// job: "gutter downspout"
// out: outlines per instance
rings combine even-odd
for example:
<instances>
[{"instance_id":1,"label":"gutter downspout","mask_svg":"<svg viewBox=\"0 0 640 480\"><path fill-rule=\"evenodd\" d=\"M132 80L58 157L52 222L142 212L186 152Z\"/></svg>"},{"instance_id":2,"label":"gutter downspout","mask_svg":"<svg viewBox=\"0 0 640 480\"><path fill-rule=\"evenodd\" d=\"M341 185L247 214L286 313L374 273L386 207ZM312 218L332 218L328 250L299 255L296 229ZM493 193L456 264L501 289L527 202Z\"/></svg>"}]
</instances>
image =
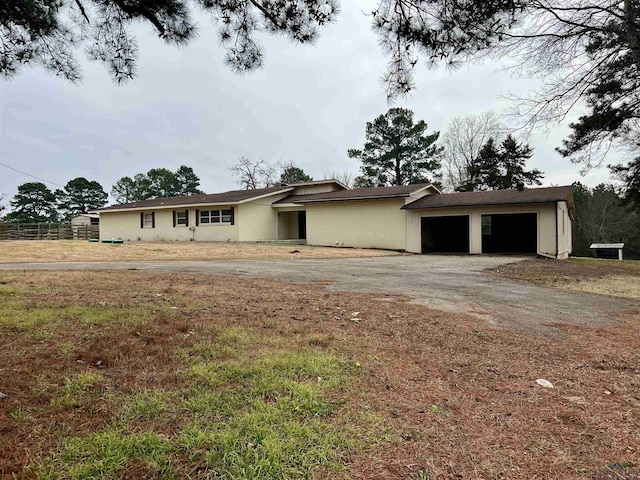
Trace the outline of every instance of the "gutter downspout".
<instances>
[{"instance_id":1,"label":"gutter downspout","mask_svg":"<svg viewBox=\"0 0 640 480\"><path fill-rule=\"evenodd\" d=\"M556 251L555 258L558 259L559 257L559 241L558 220L558 214L559 202L556 201L555 206L556 204L555 213L555 237Z\"/></svg>"}]
</instances>

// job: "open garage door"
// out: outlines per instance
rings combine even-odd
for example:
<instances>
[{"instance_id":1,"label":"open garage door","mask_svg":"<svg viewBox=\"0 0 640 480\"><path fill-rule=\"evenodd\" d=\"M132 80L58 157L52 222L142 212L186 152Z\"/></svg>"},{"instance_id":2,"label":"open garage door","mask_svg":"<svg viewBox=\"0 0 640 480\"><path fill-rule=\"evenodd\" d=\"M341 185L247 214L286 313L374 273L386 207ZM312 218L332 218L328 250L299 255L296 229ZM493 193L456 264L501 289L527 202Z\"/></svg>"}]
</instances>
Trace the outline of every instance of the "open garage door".
<instances>
[{"instance_id":1,"label":"open garage door","mask_svg":"<svg viewBox=\"0 0 640 480\"><path fill-rule=\"evenodd\" d=\"M422 217L421 223L422 253L469 253L469 215L456 216Z\"/></svg>"},{"instance_id":2,"label":"open garage door","mask_svg":"<svg viewBox=\"0 0 640 480\"><path fill-rule=\"evenodd\" d=\"M535 254L537 251L537 215L534 213L524 213L520 214L504 214L482 215L482 253L506 253Z\"/></svg>"}]
</instances>

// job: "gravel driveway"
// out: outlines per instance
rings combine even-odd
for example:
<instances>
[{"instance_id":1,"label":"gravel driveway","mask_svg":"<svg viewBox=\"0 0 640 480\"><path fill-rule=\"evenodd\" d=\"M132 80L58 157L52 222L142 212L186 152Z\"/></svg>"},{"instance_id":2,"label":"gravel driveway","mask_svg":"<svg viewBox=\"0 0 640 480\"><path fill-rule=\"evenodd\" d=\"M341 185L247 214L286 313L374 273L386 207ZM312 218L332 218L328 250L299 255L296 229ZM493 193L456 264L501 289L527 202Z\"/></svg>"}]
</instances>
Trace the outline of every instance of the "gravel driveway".
<instances>
[{"instance_id":1,"label":"gravel driveway","mask_svg":"<svg viewBox=\"0 0 640 480\"><path fill-rule=\"evenodd\" d=\"M28 264L1 264L0 269L135 269L157 272L192 272L216 275L239 275L249 277L265 277L300 283L323 281L328 283L328 289L406 295L416 302L437 309L459 313L468 313L484 320L494 327L561 337L560 331L548 324L554 322L595 327L616 325L616 315L640 310L640 302L599 295L553 289L498 278L485 272L486 268L497 268L501 265L521 260L514 257L469 256L430 256L407 255L403 256L346 259L294 260L197 261L177 262L127 262Z\"/></svg>"}]
</instances>

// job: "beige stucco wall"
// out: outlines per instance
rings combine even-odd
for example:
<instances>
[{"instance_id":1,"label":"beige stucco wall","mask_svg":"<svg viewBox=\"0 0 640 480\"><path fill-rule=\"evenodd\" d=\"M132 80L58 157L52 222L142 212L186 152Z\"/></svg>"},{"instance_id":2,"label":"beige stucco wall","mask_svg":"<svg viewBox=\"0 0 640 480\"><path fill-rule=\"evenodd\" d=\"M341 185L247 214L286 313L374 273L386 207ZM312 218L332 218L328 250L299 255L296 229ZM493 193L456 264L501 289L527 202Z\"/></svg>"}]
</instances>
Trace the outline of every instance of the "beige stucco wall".
<instances>
[{"instance_id":1,"label":"beige stucco wall","mask_svg":"<svg viewBox=\"0 0 640 480\"><path fill-rule=\"evenodd\" d=\"M404 199L382 199L380 200L350 201L327 202L318 204L310 203L305 206L307 213L307 244L314 245L334 246L336 245L353 247L395 249L402 250L406 248L406 212L400 208L405 204Z\"/></svg>"},{"instance_id":2,"label":"beige stucco wall","mask_svg":"<svg viewBox=\"0 0 640 480\"><path fill-rule=\"evenodd\" d=\"M290 195L302 195L322 193L333 191L337 190L342 188L340 186L334 183L325 183L327 184L322 184L302 186L296 186Z\"/></svg>"},{"instance_id":3,"label":"beige stucco wall","mask_svg":"<svg viewBox=\"0 0 640 480\"><path fill-rule=\"evenodd\" d=\"M283 198L285 195L273 196L251 202L244 203L237 206L237 211L236 222L239 226L238 237L238 241L250 241L273 240L277 239L277 212L271 207L271 203Z\"/></svg>"},{"instance_id":4,"label":"beige stucco wall","mask_svg":"<svg viewBox=\"0 0 640 480\"><path fill-rule=\"evenodd\" d=\"M195 208L189 210L189 225L195 227L195 231L191 231L188 226L173 226L173 209L144 210L148 213L155 212L155 228L140 228L140 211L120 212L101 212L100 239L119 238L128 241L188 241L192 238L199 241L238 241L238 230L237 211L235 225L202 225L196 226ZM228 209L230 206L218 206L213 205L198 208L199 210L216 209Z\"/></svg>"},{"instance_id":5,"label":"beige stucco wall","mask_svg":"<svg viewBox=\"0 0 640 480\"><path fill-rule=\"evenodd\" d=\"M140 228L140 211L111 212L107 211L101 212L101 226L100 239L119 238L129 241L188 241L192 238L197 241L251 241L276 239L277 218L275 210L271 207L271 203L279 200L290 194L284 193L233 206L235 220L234 225L206 224L196 225L196 207L189 207L189 225L195 228L194 232L184 225L173 227L173 208L167 209L145 209L146 213L155 212L155 228ZM197 210L220 209L230 209L232 205L225 204L221 205L198 205ZM185 208L176 208L175 210L185 210Z\"/></svg>"},{"instance_id":6,"label":"beige stucco wall","mask_svg":"<svg viewBox=\"0 0 640 480\"><path fill-rule=\"evenodd\" d=\"M415 210L410 211L407 220L407 252L421 253L421 218L431 216L470 215L470 254L482 254L482 240L481 219L482 215L506 213L537 213L537 253L556 256L556 202L547 204L534 204L495 206L461 207ZM568 241L570 245L570 232Z\"/></svg>"}]
</instances>

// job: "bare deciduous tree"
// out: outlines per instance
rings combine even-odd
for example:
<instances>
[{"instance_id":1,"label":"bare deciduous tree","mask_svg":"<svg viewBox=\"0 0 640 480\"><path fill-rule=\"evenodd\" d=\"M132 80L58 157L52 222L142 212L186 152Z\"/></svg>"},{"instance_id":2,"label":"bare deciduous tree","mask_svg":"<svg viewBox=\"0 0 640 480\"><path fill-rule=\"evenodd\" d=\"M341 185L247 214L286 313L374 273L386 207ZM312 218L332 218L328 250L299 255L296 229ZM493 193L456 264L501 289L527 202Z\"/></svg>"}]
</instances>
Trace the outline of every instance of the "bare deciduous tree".
<instances>
[{"instance_id":1,"label":"bare deciduous tree","mask_svg":"<svg viewBox=\"0 0 640 480\"><path fill-rule=\"evenodd\" d=\"M253 160L243 156L229 169L240 185L245 189L254 189L270 187L275 185L278 171L278 165L268 163L265 159Z\"/></svg>"},{"instance_id":2,"label":"bare deciduous tree","mask_svg":"<svg viewBox=\"0 0 640 480\"><path fill-rule=\"evenodd\" d=\"M336 171L331 172L327 173L323 176L326 179L333 179L337 180L341 183L349 188L353 188L356 175L349 171L344 171L340 172Z\"/></svg>"},{"instance_id":3,"label":"bare deciduous tree","mask_svg":"<svg viewBox=\"0 0 640 480\"><path fill-rule=\"evenodd\" d=\"M478 156L481 149L490 138L499 139L505 132L497 115L490 111L477 115L471 115L464 117L457 117L451 121L441 140L441 144L444 148L444 156L442 164L443 182L443 188L447 191L452 191L461 186L469 183L468 175L473 162Z\"/></svg>"}]
</instances>

